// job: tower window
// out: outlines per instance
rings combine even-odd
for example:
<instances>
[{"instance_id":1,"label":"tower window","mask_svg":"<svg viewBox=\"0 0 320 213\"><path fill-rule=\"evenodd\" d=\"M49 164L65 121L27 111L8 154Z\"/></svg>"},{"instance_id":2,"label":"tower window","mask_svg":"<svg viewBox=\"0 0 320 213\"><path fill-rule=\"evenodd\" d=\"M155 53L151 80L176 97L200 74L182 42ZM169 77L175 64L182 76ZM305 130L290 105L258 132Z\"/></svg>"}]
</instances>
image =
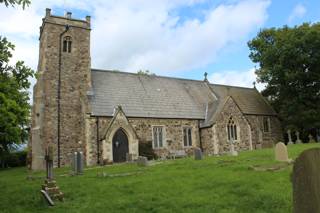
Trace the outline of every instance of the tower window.
<instances>
[{"instance_id":1,"label":"tower window","mask_svg":"<svg viewBox=\"0 0 320 213\"><path fill-rule=\"evenodd\" d=\"M63 52L67 52L70 53L71 51L72 44L72 40L70 36L66 36L65 38L64 36L63 43Z\"/></svg>"}]
</instances>

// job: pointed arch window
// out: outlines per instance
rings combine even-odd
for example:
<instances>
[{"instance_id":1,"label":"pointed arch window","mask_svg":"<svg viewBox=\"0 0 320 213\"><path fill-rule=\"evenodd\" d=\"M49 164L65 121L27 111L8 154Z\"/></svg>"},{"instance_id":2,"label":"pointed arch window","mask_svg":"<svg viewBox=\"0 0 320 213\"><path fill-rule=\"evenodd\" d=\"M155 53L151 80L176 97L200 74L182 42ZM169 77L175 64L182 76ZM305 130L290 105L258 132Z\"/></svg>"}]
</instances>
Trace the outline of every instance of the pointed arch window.
<instances>
[{"instance_id":1,"label":"pointed arch window","mask_svg":"<svg viewBox=\"0 0 320 213\"><path fill-rule=\"evenodd\" d=\"M67 52L69 53L71 52L72 44L72 38L70 36L66 36L65 38L64 36L63 43L63 52Z\"/></svg>"},{"instance_id":2,"label":"pointed arch window","mask_svg":"<svg viewBox=\"0 0 320 213\"><path fill-rule=\"evenodd\" d=\"M227 127L228 141L231 141L231 139L236 140L238 139L237 128L237 126L234 121L232 117L230 117L228 121Z\"/></svg>"}]
</instances>

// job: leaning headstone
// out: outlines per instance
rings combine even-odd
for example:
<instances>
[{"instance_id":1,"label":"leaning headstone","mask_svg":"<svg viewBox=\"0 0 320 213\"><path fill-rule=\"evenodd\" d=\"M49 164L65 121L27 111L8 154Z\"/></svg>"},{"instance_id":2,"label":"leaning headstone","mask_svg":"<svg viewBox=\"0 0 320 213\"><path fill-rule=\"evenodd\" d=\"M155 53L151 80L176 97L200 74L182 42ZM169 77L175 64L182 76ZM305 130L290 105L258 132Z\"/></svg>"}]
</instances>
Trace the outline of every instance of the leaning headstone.
<instances>
[{"instance_id":1,"label":"leaning headstone","mask_svg":"<svg viewBox=\"0 0 320 213\"><path fill-rule=\"evenodd\" d=\"M293 192L293 213L320 213L320 171L319 167L320 163L320 148L313 148L315 149L310 149L303 152L295 161L293 168L292 178Z\"/></svg>"},{"instance_id":2,"label":"leaning headstone","mask_svg":"<svg viewBox=\"0 0 320 213\"><path fill-rule=\"evenodd\" d=\"M289 129L287 130L288 140L288 145L292 145L293 143L291 136L291 130Z\"/></svg>"},{"instance_id":3,"label":"leaning headstone","mask_svg":"<svg viewBox=\"0 0 320 213\"><path fill-rule=\"evenodd\" d=\"M299 131L296 131L295 134L296 134L296 138L297 138L295 143L297 144L301 144L302 142L300 138L300 134Z\"/></svg>"},{"instance_id":4,"label":"leaning headstone","mask_svg":"<svg viewBox=\"0 0 320 213\"><path fill-rule=\"evenodd\" d=\"M140 166L148 166L148 161L147 157L141 156L139 156L137 161L137 165Z\"/></svg>"},{"instance_id":5,"label":"leaning headstone","mask_svg":"<svg viewBox=\"0 0 320 213\"><path fill-rule=\"evenodd\" d=\"M195 160L202 160L203 159L203 155L201 149L199 148L195 148L194 151L194 156Z\"/></svg>"},{"instance_id":6,"label":"leaning headstone","mask_svg":"<svg viewBox=\"0 0 320 213\"><path fill-rule=\"evenodd\" d=\"M281 142L280 142L276 144L275 149L275 158L277 161L284 162L288 162L291 160L288 157L288 155L287 148L285 144Z\"/></svg>"}]
</instances>

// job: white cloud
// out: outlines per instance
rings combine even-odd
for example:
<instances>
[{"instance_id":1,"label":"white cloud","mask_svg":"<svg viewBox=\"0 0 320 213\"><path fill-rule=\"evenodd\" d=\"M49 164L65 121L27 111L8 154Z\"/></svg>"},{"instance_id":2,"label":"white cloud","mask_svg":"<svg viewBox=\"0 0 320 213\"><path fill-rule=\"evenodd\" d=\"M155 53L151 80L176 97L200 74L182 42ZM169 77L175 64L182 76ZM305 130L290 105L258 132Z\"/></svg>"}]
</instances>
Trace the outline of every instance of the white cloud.
<instances>
[{"instance_id":1,"label":"white cloud","mask_svg":"<svg viewBox=\"0 0 320 213\"><path fill-rule=\"evenodd\" d=\"M256 80L256 76L254 67L252 69L245 71L226 71L216 72L212 74L208 77L209 82L216 84L220 84L237 86L246 87L253 87L253 82L257 81ZM264 89L265 88L265 84L260 83L256 83L256 88L260 91Z\"/></svg>"},{"instance_id":2,"label":"white cloud","mask_svg":"<svg viewBox=\"0 0 320 213\"><path fill-rule=\"evenodd\" d=\"M299 4L296 5L289 16L288 21L290 23L292 23L295 19L299 19L303 17L304 17L305 13L306 15L307 9L303 5L299 3Z\"/></svg>"},{"instance_id":3,"label":"white cloud","mask_svg":"<svg viewBox=\"0 0 320 213\"><path fill-rule=\"evenodd\" d=\"M180 6L182 1L175 1L176 4L165 1L145 1L137 7L135 1L125 1L126 3L120 3L106 2L104 6L95 10L95 20L93 21L92 44L93 66L98 67L105 67L128 71L135 71L141 69L148 69L160 74L176 72L194 69L205 66L213 61L221 49L232 43L243 41L251 31L258 28L263 24L267 17L266 10L270 1L247 0L232 4L223 4L215 8L211 8L206 11L205 16L202 21L196 18L188 19L182 23L179 22L180 17L170 15L170 11L176 9Z\"/></svg>"},{"instance_id":4,"label":"white cloud","mask_svg":"<svg viewBox=\"0 0 320 213\"><path fill-rule=\"evenodd\" d=\"M212 8L206 8L201 13L203 17L181 17L177 11L182 8L191 8L195 5L211 0L163 0L159 1L141 0L97 0L93 1L87 0L80 1L76 0L51 0L45 1L33 0L31 6L24 11L20 8L7 8L1 5L0 12L4 18L0 23L1 35L5 36L17 46L14 55L14 60L18 59L23 60L35 70L37 66L39 26L45 13L45 8L66 8L70 11L75 10L81 10L92 16L91 49L92 67L106 69L116 69L134 72L140 69L148 69L158 74L173 75L179 72L202 68L209 64L214 63L216 57L222 49L228 48L228 45L246 41L249 34L263 25L267 17L267 9L270 4L270 0L258 0L228 1Z\"/></svg>"}]
</instances>

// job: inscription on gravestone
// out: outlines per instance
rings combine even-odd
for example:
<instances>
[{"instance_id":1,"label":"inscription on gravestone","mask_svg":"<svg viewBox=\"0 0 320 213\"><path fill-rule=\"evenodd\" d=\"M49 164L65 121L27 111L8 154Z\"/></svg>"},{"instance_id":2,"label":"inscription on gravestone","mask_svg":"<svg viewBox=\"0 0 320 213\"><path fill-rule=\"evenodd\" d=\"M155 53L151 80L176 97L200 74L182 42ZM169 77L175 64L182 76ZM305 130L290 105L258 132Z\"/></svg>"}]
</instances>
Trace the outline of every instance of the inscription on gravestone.
<instances>
[{"instance_id":1,"label":"inscription on gravestone","mask_svg":"<svg viewBox=\"0 0 320 213\"><path fill-rule=\"evenodd\" d=\"M310 149L303 152L295 161L293 168L292 178L293 194L293 203L294 213L320 213L320 148L313 148L315 149Z\"/></svg>"}]
</instances>

